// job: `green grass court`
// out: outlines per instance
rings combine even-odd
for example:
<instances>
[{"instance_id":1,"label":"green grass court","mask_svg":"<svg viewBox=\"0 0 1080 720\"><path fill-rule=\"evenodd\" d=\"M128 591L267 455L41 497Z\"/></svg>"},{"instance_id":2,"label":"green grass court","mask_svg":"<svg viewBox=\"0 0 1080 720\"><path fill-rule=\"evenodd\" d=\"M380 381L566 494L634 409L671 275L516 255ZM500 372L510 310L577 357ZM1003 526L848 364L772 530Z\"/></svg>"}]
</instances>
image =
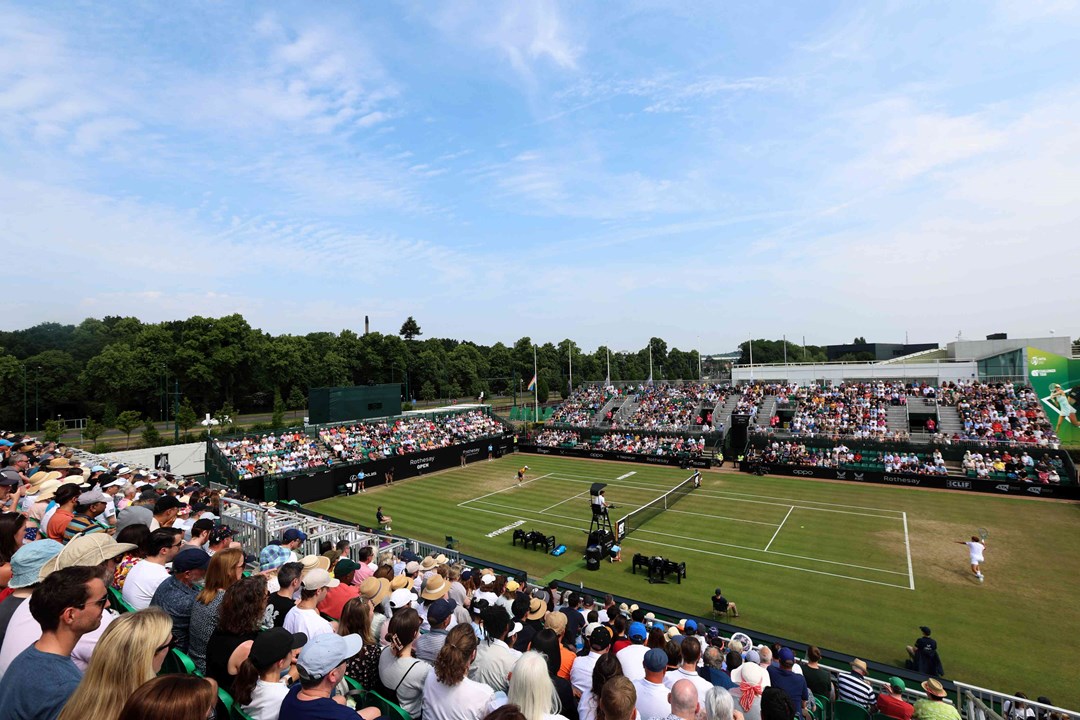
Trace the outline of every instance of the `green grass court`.
<instances>
[{"instance_id":1,"label":"green grass court","mask_svg":"<svg viewBox=\"0 0 1080 720\"><path fill-rule=\"evenodd\" d=\"M464 553L527 570L533 577L562 579L708 618L711 592L719 584L743 615L733 622L753 636L759 630L888 663L901 664L921 624L932 626L948 676L1002 691L1048 696L1061 706L1080 706L1074 668L1080 663L1080 615L1074 605L1080 585L1080 504L884 486L747 475L733 472L703 472L702 486L625 538L622 564L603 563L599 572L586 572L582 558L590 516L589 485L605 481L612 521L661 495L689 476L690 471L611 462L520 455L491 462L484 461L356 495L309 504L308 509L371 526L377 504L393 517L394 533L438 544L452 534ZM658 554L688 564L684 582L651 585L630 570L633 553ZM512 545L512 530L488 536L520 520L522 530L542 530L569 548L561 558ZM982 585L967 570L967 549L952 542L966 539L981 526L990 531ZM526 462L530 467L525 484L515 488L515 470Z\"/></svg>"}]
</instances>

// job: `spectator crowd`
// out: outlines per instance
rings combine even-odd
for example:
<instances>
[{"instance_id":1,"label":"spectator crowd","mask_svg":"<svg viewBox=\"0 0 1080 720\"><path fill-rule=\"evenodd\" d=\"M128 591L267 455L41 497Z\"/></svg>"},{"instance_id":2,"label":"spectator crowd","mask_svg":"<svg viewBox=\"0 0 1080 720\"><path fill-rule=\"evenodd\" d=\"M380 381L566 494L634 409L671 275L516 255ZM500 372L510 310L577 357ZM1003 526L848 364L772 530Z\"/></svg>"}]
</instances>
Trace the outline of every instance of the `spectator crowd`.
<instances>
[{"instance_id":1,"label":"spectator crowd","mask_svg":"<svg viewBox=\"0 0 1080 720\"><path fill-rule=\"evenodd\" d=\"M215 441L216 447L236 472L239 479L298 471L341 463L367 462L447 447L501 434L504 429L501 422L483 411L470 411L433 417L424 415L406 416L392 419L324 427L316 438L302 431L296 431Z\"/></svg>"},{"instance_id":2,"label":"spectator crowd","mask_svg":"<svg viewBox=\"0 0 1080 720\"><path fill-rule=\"evenodd\" d=\"M591 440L584 440L580 433L571 430L545 429L536 435L534 440L537 445L543 447L572 447L584 450L596 450L657 456L679 456L685 454L698 457L705 449L704 437L672 437L645 435L637 435L630 433L614 433L594 436Z\"/></svg>"}]
</instances>

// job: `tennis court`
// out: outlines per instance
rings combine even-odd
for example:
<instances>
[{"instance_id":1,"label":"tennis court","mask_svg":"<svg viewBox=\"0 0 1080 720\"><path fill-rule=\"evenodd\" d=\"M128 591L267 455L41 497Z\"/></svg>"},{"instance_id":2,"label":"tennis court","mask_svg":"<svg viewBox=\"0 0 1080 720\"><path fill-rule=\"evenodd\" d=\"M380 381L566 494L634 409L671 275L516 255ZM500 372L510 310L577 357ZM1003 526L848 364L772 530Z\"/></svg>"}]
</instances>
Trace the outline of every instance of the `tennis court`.
<instances>
[{"instance_id":1,"label":"tennis court","mask_svg":"<svg viewBox=\"0 0 1080 720\"><path fill-rule=\"evenodd\" d=\"M633 522L623 543L624 553L667 554L672 551L767 565L797 571L914 590L914 576L911 565L906 512L896 510L747 493L725 491L701 487L675 500L665 509L662 505L639 525ZM458 503L463 512L536 522L566 530L587 530L590 518L589 489L594 482L607 483L607 500L618 506L609 512L615 525L621 517L651 503L671 489L655 481L635 480L636 472L613 478L598 474L581 474L553 471ZM574 536L577 546L584 546L584 535ZM836 532L838 525L845 530L839 538Z\"/></svg>"}]
</instances>

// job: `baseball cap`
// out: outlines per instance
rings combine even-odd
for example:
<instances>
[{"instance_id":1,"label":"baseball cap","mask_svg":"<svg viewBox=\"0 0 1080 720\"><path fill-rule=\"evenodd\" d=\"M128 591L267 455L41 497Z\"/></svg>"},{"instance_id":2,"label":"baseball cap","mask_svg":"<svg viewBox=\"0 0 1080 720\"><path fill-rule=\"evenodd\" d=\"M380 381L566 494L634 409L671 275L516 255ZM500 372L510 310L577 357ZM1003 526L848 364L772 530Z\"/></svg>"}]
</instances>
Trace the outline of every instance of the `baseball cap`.
<instances>
[{"instance_id":1,"label":"baseball cap","mask_svg":"<svg viewBox=\"0 0 1080 720\"><path fill-rule=\"evenodd\" d=\"M257 634L249 652L249 657L255 666L261 670L270 666L286 657L293 650L304 647L307 642L307 635L303 633L292 633L281 627L275 627Z\"/></svg>"},{"instance_id":2,"label":"baseball cap","mask_svg":"<svg viewBox=\"0 0 1080 720\"><path fill-rule=\"evenodd\" d=\"M603 626L598 626L589 634L590 648L598 650L608 647L611 640L611 635L609 630Z\"/></svg>"},{"instance_id":3,"label":"baseball cap","mask_svg":"<svg viewBox=\"0 0 1080 720\"><path fill-rule=\"evenodd\" d=\"M91 467L91 473L102 472L107 472L107 467L97 464Z\"/></svg>"},{"instance_id":4,"label":"baseball cap","mask_svg":"<svg viewBox=\"0 0 1080 720\"><path fill-rule=\"evenodd\" d=\"M104 489L112 487L116 487L126 485L126 483L123 479L115 478L110 481L105 483L101 485L101 488Z\"/></svg>"},{"instance_id":5,"label":"baseball cap","mask_svg":"<svg viewBox=\"0 0 1080 720\"><path fill-rule=\"evenodd\" d=\"M325 587L330 588L337 587L340 583L339 579L332 578L328 572L321 568L316 568L304 574L301 584L302 590L317 590Z\"/></svg>"},{"instance_id":6,"label":"baseball cap","mask_svg":"<svg viewBox=\"0 0 1080 720\"><path fill-rule=\"evenodd\" d=\"M896 690L901 692L906 690L906 684L901 678L893 676L888 678L888 682L891 687Z\"/></svg>"},{"instance_id":7,"label":"baseball cap","mask_svg":"<svg viewBox=\"0 0 1080 720\"><path fill-rule=\"evenodd\" d=\"M259 561L260 567L260 571L266 571L276 569L290 561L291 554L289 550L280 545L268 545L260 551ZM216 527L214 532L218 532ZM211 538L213 541L213 532Z\"/></svg>"},{"instance_id":8,"label":"baseball cap","mask_svg":"<svg viewBox=\"0 0 1080 720\"><path fill-rule=\"evenodd\" d=\"M197 548L187 548L179 552L172 561L172 569L174 574L190 570L205 569L209 566L210 558L207 552Z\"/></svg>"},{"instance_id":9,"label":"baseball cap","mask_svg":"<svg viewBox=\"0 0 1080 720\"><path fill-rule=\"evenodd\" d=\"M154 519L153 513L149 508L142 506L130 506L120 511L117 515L117 523L116 527L118 533L125 527L136 524L143 524L149 526Z\"/></svg>"},{"instance_id":10,"label":"baseball cap","mask_svg":"<svg viewBox=\"0 0 1080 720\"><path fill-rule=\"evenodd\" d=\"M693 632L697 630L697 625L696 621L692 619L687 619L683 625L683 630L689 632Z\"/></svg>"},{"instance_id":11,"label":"baseball cap","mask_svg":"<svg viewBox=\"0 0 1080 720\"><path fill-rule=\"evenodd\" d=\"M222 542L224 540L233 536L234 532L230 526L221 524L215 526L210 535L210 543L215 544Z\"/></svg>"},{"instance_id":12,"label":"baseball cap","mask_svg":"<svg viewBox=\"0 0 1080 720\"><path fill-rule=\"evenodd\" d=\"M760 655L757 650L748 650L744 658L745 663L758 664L762 661Z\"/></svg>"},{"instance_id":13,"label":"baseball cap","mask_svg":"<svg viewBox=\"0 0 1080 720\"><path fill-rule=\"evenodd\" d=\"M442 598L432 603L428 609L428 621L432 624L438 624L449 618L457 606L456 600L447 598Z\"/></svg>"},{"instance_id":14,"label":"baseball cap","mask_svg":"<svg viewBox=\"0 0 1080 720\"><path fill-rule=\"evenodd\" d=\"M795 656L791 649L787 647L782 647L779 651L777 655L777 659L781 662L792 662L795 660Z\"/></svg>"},{"instance_id":15,"label":"baseball cap","mask_svg":"<svg viewBox=\"0 0 1080 720\"><path fill-rule=\"evenodd\" d=\"M11 560L12 576L9 582L9 587L16 589L31 586L39 582L39 573L44 565L57 556L65 548L62 544L49 538L25 544L12 555Z\"/></svg>"},{"instance_id":16,"label":"baseball cap","mask_svg":"<svg viewBox=\"0 0 1080 720\"><path fill-rule=\"evenodd\" d=\"M111 501L111 498L99 489L95 488L79 495L77 503L81 506L86 505L91 505L97 503L107 503Z\"/></svg>"},{"instance_id":17,"label":"baseball cap","mask_svg":"<svg viewBox=\"0 0 1080 720\"><path fill-rule=\"evenodd\" d=\"M919 628L921 632L928 635L931 634L931 629L927 626L920 626Z\"/></svg>"},{"instance_id":18,"label":"baseball cap","mask_svg":"<svg viewBox=\"0 0 1080 720\"><path fill-rule=\"evenodd\" d=\"M638 639L643 641L648 637L648 632L644 624L640 622L634 622L629 625L628 636L631 640Z\"/></svg>"},{"instance_id":19,"label":"baseball cap","mask_svg":"<svg viewBox=\"0 0 1080 720\"><path fill-rule=\"evenodd\" d=\"M516 581L510 578L507 582L505 587L506 591L512 592L516 592L520 588L520 584Z\"/></svg>"},{"instance_id":20,"label":"baseball cap","mask_svg":"<svg viewBox=\"0 0 1080 720\"><path fill-rule=\"evenodd\" d=\"M17 487L21 483L21 479L12 476L4 474L0 474L0 486Z\"/></svg>"},{"instance_id":21,"label":"baseball cap","mask_svg":"<svg viewBox=\"0 0 1080 720\"><path fill-rule=\"evenodd\" d=\"M302 675L310 679L323 678L349 658L355 656L362 649L363 641L359 635L353 634L342 636L335 633L323 633L313 638L304 645L297 662L298 669Z\"/></svg>"},{"instance_id":22,"label":"baseball cap","mask_svg":"<svg viewBox=\"0 0 1080 720\"><path fill-rule=\"evenodd\" d=\"M643 660L644 667L647 671L654 672L658 672L666 670L668 659L667 653L661 648L652 648L645 653Z\"/></svg>"},{"instance_id":23,"label":"baseball cap","mask_svg":"<svg viewBox=\"0 0 1080 720\"><path fill-rule=\"evenodd\" d=\"M171 509L179 509L185 505L177 498L173 496L166 495L159 498L154 505L154 514L159 514Z\"/></svg>"},{"instance_id":24,"label":"baseball cap","mask_svg":"<svg viewBox=\"0 0 1080 720\"><path fill-rule=\"evenodd\" d=\"M405 588L392 591L389 600L392 609L399 609L410 605L417 600L418 595Z\"/></svg>"},{"instance_id":25,"label":"baseball cap","mask_svg":"<svg viewBox=\"0 0 1080 720\"><path fill-rule=\"evenodd\" d=\"M307 540L307 534L295 528L288 528L284 533L282 537L284 542L291 542L296 540L305 541Z\"/></svg>"},{"instance_id":26,"label":"baseball cap","mask_svg":"<svg viewBox=\"0 0 1080 720\"><path fill-rule=\"evenodd\" d=\"M487 573L481 576L481 582L484 586L495 582L496 576L490 573Z\"/></svg>"},{"instance_id":27,"label":"baseball cap","mask_svg":"<svg viewBox=\"0 0 1080 720\"><path fill-rule=\"evenodd\" d=\"M406 563L405 570L405 574L412 575L419 572L420 566L417 561L413 560Z\"/></svg>"},{"instance_id":28,"label":"baseball cap","mask_svg":"<svg viewBox=\"0 0 1080 720\"><path fill-rule=\"evenodd\" d=\"M360 565L354 561L348 558L340 559L334 569L334 577L341 578L360 568Z\"/></svg>"}]
</instances>

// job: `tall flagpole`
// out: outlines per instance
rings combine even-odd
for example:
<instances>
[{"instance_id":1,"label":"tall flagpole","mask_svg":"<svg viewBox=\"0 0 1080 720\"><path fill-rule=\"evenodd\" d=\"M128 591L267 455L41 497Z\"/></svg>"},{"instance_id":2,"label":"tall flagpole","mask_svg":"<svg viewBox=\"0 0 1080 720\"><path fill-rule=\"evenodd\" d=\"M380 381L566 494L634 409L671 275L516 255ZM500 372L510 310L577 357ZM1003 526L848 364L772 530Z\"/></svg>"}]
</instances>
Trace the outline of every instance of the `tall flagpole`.
<instances>
[{"instance_id":1,"label":"tall flagpole","mask_svg":"<svg viewBox=\"0 0 1080 720\"><path fill-rule=\"evenodd\" d=\"M648 380L651 384L653 381L653 363L651 345L650 341L649 348L649 376Z\"/></svg>"},{"instance_id":2,"label":"tall flagpole","mask_svg":"<svg viewBox=\"0 0 1080 720\"><path fill-rule=\"evenodd\" d=\"M568 339L568 345L569 367L569 391L572 392L573 385L572 382L572 341Z\"/></svg>"},{"instance_id":3,"label":"tall flagpole","mask_svg":"<svg viewBox=\"0 0 1080 720\"><path fill-rule=\"evenodd\" d=\"M538 381L537 360L536 347L534 344L534 378L536 378L536 382L534 384L534 397L535 417L535 421L538 422Z\"/></svg>"},{"instance_id":4,"label":"tall flagpole","mask_svg":"<svg viewBox=\"0 0 1080 720\"><path fill-rule=\"evenodd\" d=\"M750 373L750 379L752 380L754 379L753 372L753 365L752 342L752 335L748 336L749 342L749 351Z\"/></svg>"},{"instance_id":5,"label":"tall flagpole","mask_svg":"<svg viewBox=\"0 0 1080 720\"><path fill-rule=\"evenodd\" d=\"M607 369L606 384L610 385L611 381L610 376L611 375L610 370L610 348L605 347L607 359Z\"/></svg>"},{"instance_id":6,"label":"tall flagpole","mask_svg":"<svg viewBox=\"0 0 1080 720\"><path fill-rule=\"evenodd\" d=\"M787 366L787 351L786 334L782 336L783 338L783 349L784 365Z\"/></svg>"}]
</instances>

